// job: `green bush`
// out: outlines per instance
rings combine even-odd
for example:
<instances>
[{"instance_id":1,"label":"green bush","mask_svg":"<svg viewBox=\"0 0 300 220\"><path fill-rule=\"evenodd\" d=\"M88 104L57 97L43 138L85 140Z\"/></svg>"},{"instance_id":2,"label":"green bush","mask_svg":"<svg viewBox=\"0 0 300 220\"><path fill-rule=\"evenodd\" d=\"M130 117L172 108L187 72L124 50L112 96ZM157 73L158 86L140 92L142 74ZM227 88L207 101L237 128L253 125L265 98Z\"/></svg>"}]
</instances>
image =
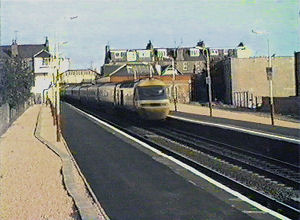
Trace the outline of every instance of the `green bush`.
<instances>
[{"instance_id":1,"label":"green bush","mask_svg":"<svg viewBox=\"0 0 300 220\"><path fill-rule=\"evenodd\" d=\"M33 72L32 72L30 67L27 62L17 57L15 58L6 59L3 64L2 69L2 77L0 81L0 93L2 97L2 103L9 103L10 107L14 107L22 103L27 100L31 95L31 88L33 84L34 78Z\"/></svg>"}]
</instances>

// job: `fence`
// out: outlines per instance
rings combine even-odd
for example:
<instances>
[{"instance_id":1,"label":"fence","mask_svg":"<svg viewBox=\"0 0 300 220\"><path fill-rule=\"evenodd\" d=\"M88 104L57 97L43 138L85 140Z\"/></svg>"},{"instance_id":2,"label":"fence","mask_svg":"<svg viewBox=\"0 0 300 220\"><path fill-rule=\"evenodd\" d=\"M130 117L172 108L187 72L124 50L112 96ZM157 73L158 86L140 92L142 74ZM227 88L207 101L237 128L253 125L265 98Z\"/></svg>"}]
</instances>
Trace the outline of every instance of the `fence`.
<instances>
[{"instance_id":1,"label":"fence","mask_svg":"<svg viewBox=\"0 0 300 220\"><path fill-rule=\"evenodd\" d=\"M251 94L249 91L241 91L237 92L233 92L233 105L237 107L250 108L254 109L258 108L262 106L262 97L260 96L254 96L252 92Z\"/></svg>"},{"instance_id":2,"label":"fence","mask_svg":"<svg viewBox=\"0 0 300 220\"><path fill-rule=\"evenodd\" d=\"M8 128L20 115L24 113L26 109L32 105L34 103L32 98L30 98L30 99L22 104L20 104L14 108L9 108L11 107L7 104L4 104L0 106L0 137Z\"/></svg>"}]
</instances>

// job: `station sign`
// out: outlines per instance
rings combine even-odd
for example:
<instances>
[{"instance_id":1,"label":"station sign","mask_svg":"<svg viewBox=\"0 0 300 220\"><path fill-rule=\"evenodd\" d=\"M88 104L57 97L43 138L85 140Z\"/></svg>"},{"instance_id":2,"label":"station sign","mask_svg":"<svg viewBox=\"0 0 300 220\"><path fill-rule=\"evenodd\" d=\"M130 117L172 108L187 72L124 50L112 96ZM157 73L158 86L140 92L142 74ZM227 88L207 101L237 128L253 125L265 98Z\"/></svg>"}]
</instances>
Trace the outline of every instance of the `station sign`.
<instances>
[{"instance_id":1,"label":"station sign","mask_svg":"<svg viewBox=\"0 0 300 220\"><path fill-rule=\"evenodd\" d=\"M210 84L211 82L211 78L210 77L206 77L206 84Z\"/></svg>"},{"instance_id":2,"label":"station sign","mask_svg":"<svg viewBox=\"0 0 300 220\"><path fill-rule=\"evenodd\" d=\"M272 71L273 73L272 67L266 67L267 79L268 80L272 80Z\"/></svg>"}]
</instances>

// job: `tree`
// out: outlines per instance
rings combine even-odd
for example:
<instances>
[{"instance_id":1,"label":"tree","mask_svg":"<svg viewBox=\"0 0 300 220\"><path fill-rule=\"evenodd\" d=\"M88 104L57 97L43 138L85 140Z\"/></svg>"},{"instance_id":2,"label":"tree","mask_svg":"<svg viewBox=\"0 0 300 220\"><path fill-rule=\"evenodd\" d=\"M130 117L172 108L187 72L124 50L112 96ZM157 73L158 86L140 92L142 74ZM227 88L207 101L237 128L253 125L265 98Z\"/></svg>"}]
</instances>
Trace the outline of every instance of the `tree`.
<instances>
[{"instance_id":1,"label":"tree","mask_svg":"<svg viewBox=\"0 0 300 220\"><path fill-rule=\"evenodd\" d=\"M20 58L16 57L14 58L10 58L5 60L2 67L2 78L0 82L0 93L2 96L2 101L8 103L12 108L22 103L28 99L31 95L31 89L34 80L34 76L29 66L26 61L25 61Z\"/></svg>"}]
</instances>

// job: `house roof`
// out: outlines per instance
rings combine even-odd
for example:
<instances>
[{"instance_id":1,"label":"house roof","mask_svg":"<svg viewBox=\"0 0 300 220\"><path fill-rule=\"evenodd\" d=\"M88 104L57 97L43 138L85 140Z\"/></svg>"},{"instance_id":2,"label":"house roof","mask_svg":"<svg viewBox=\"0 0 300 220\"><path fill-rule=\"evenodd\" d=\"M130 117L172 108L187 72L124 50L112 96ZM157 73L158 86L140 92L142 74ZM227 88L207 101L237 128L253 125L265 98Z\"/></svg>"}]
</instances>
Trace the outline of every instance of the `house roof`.
<instances>
[{"instance_id":1,"label":"house roof","mask_svg":"<svg viewBox=\"0 0 300 220\"><path fill-rule=\"evenodd\" d=\"M18 56L22 58L31 58L36 54L46 48L45 44L29 44L27 45L17 45L18 51ZM5 46L0 46L1 57L3 58L7 57L11 57L11 45L3 45Z\"/></svg>"},{"instance_id":2,"label":"house roof","mask_svg":"<svg viewBox=\"0 0 300 220\"><path fill-rule=\"evenodd\" d=\"M20 57L25 58L30 58L34 56L35 54L44 49L45 49L45 45L44 44L41 44L37 45L18 45L18 52Z\"/></svg>"},{"instance_id":3,"label":"house roof","mask_svg":"<svg viewBox=\"0 0 300 220\"><path fill-rule=\"evenodd\" d=\"M173 68L172 65L164 65L162 66L161 67L161 74L163 75L169 70ZM174 66L175 72L175 74L178 75L184 75L175 67Z\"/></svg>"},{"instance_id":4,"label":"house roof","mask_svg":"<svg viewBox=\"0 0 300 220\"><path fill-rule=\"evenodd\" d=\"M44 50L39 51L38 53L34 55L34 57L38 57L47 58L51 57L51 54L47 51L43 49Z\"/></svg>"},{"instance_id":5,"label":"house roof","mask_svg":"<svg viewBox=\"0 0 300 220\"><path fill-rule=\"evenodd\" d=\"M0 46L0 57L1 59L5 58L9 58L11 53L11 46Z\"/></svg>"},{"instance_id":6,"label":"house roof","mask_svg":"<svg viewBox=\"0 0 300 220\"><path fill-rule=\"evenodd\" d=\"M122 68L121 69L122 65L104 65L102 71L103 75L106 76L114 72L116 72L112 75L117 76L131 76L133 75L133 71L136 71L136 75L139 76L145 76L150 75L150 73L149 66L145 65L132 65L133 69L129 68L125 66ZM156 71L153 71L152 75L157 75ZM119 71L116 71L117 70Z\"/></svg>"}]
</instances>

